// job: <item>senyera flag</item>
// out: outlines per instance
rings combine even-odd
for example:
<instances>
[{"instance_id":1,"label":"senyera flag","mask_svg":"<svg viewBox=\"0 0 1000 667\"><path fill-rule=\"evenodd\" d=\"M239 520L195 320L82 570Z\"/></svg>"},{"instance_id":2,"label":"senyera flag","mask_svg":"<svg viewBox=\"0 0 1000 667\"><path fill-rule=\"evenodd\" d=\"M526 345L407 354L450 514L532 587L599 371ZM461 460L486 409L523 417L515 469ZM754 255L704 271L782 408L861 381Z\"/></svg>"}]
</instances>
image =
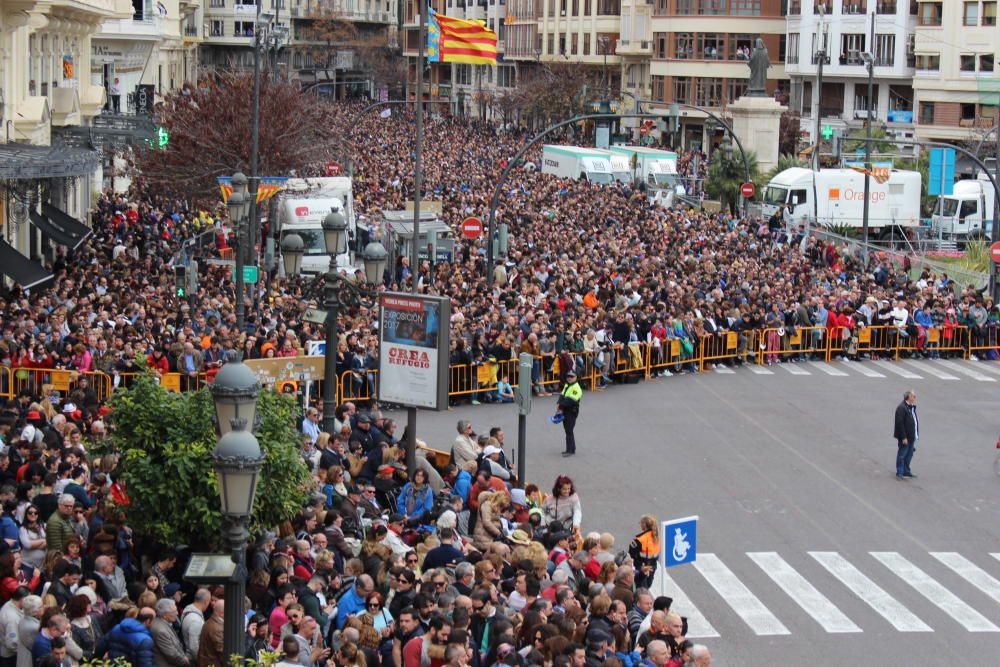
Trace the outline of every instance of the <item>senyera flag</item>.
<instances>
[{"instance_id":1,"label":"senyera flag","mask_svg":"<svg viewBox=\"0 0 1000 667\"><path fill-rule=\"evenodd\" d=\"M891 169L887 167L873 167L869 169L863 166L856 166L852 165L850 168L855 171L871 176L877 183L882 184L886 183L889 179L891 175Z\"/></svg>"},{"instance_id":2,"label":"senyera flag","mask_svg":"<svg viewBox=\"0 0 1000 667\"><path fill-rule=\"evenodd\" d=\"M266 177L260 177L257 192L257 203L259 204L269 199L279 192L287 180L287 177ZM224 203L228 203L229 197L233 190L231 180L231 176L219 176L217 178Z\"/></svg>"},{"instance_id":3,"label":"senyera flag","mask_svg":"<svg viewBox=\"0 0 1000 667\"><path fill-rule=\"evenodd\" d=\"M485 22L459 19L445 16L429 10L427 55L430 62L439 62L495 65L497 58L497 34L485 26Z\"/></svg>"}]
</instances>

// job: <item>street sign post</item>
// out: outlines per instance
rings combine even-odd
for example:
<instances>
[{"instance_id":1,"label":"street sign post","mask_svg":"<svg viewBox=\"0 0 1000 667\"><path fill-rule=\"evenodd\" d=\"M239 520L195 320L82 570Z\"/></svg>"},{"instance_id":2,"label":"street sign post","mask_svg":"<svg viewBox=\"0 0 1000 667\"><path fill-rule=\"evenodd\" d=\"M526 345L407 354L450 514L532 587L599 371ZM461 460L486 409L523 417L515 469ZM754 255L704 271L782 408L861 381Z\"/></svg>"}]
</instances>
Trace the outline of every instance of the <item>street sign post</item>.
<instances>
[{"instance_id":1,"label":"street sign post","mask_svg":"<svg viewBox=\"0 0 1000 667\"><path fill-rule=\"evenodd\" d=\"M255 284L258 280L258 276L259 272L257 266L243 266L243 279L245 283L250 284Z\"/></svg>"},{"instance_id":2,"label":"street sign post","mask_svg":"<svg viewBox=\"0 0 1000 667\"><path fill-rule=\"evenodd\" d=\"M740 190L741 194L744 198L749 199L754 197L756 193L756 188L754 184L750 182L742 184Z\"/></svg>"},{"instance_id":3,"label":"street sign post","mask_svg":"<svg viewBox=\"0 0 1000 667\"><path fill-rule=\"evenodd\" d=\"M697 553L697 533L698 515L681 518L662 522L661 541L661 549L665 567L671 567L688 563L695 562Z\"/></svg>"},{"instance_id":4,"label":"street sign post","mask_svg":"<svg viewBox=\"0 0 1000 667\"><path fill-rule=\"evenodd\" d=\"M518 453L517 457L518 475L518 484L523 489L526 472L526 418L530 414L532 405L531 380L534 361L534 357L528 353L521 353L519 357L518 370L518 382L515 391L515 401L518 406Z\"/></svg>"},{"instance_id":5,"label":"street sign post","mask_svg":"<svg viewBox=\"0 0 1000 667\"><path fill-rule=\"evenodd\" d=\"M464 219L461 226L463 237L469 239L476 239L480 238L483 232L483 223L478 217L469 217Z\"/></svg>"}]
</instances>

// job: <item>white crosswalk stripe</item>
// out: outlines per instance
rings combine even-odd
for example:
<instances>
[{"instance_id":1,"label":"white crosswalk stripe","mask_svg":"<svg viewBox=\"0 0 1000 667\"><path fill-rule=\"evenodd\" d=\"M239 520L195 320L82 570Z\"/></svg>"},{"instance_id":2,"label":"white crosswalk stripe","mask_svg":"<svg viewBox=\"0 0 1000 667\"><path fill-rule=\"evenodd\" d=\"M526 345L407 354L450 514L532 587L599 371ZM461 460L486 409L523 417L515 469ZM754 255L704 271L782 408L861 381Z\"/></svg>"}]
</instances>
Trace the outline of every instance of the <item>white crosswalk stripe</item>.
<instances>
[{"instance_id":1,"label":"white crosswalk stripe","mask_svg":"<svg viewBox=\"0 0 1000 667\"><path fill-rule=\"evenodd\" d=\"M1000 632L1000 628L995 625L979 612L974 609L918 567L896 552L870 552L872 556L928 600L964 627L970 632Z\"/></svg>"},{"instance_id":2,"label":"white crosswalk stripe","mask_svg":"<svg viewBox=\"0 0 1000 667\"><path fill-rule=\"evenodd\" d=\"M659 579L659 594L674 598L670 608L688 619L688 636L694 638L705 638L720 637L719 633L706 619L686 594L667 573L665 568L659 568L655 577Z\"/></svg>"},{"instance_id":3,"label":"white crosswalk stripe","mask_svg":"<svg viewBox=\"0 0 1000 667\"><path fill-rule=\"evenodd\" d=\"M932 556L951 569L957 574L1000 604L1000 581L984 571L960 554L953 552L930 552Z\"/></svg>"},{"instance_id":4,"label":"white crosswalk stripe","mask_svg":"<svg viewBox=\"0 0 1000 667\"><path fill-rule=\"evenodd\" d=\"M748 557L752 560L809 615L829 633L855 633L863 631L825 596L775 552L748 552Z\"/></svg>"},{"instance_id":5,"label":"white crosswalk stripe","mask_svg":"<svg viewBox=\"0 0 1000 667\"><path fill-rule=\"evenodd\" d=\"M774 375L773 371L765 367L755 364L751 364L747 367L754 373L760 375Z\"/></svg>"},{"instance_id":6,"label":"white crosswalk stripe","mask_svg":"<svg viewBox=\"0 0 1000 667\"><path fill-rule=\"evenodd\" d=\"M848 370L857 372L865 376L873 378L885 378L886 376L870 368L866 362L862 362L858 363L850 363L842 367Z\"/></svg>"},{"instance_id":7,"label":"white crosswalk stripe","mask_svg":"<svg viewBox=\"0 0 1000 667\"><path fill-rule=\"evenodd\" d=\"M995 378L990 377L981 373L973 367L964 363L960 363L947 360L937 360L928 363L935 363L945 367L953 371L967 376L982 382L996 382Z\"/></svg>"},{"instance_id":8,"label":"white crosswalk stripe","mask_svg":"<svg viewBox=\"0 0 1000 667\"><path fill-rule=\"evenodd\" d=\"M779 366L789 373L793 375L804 376L811 375L811 373L807 370L797 363L784 363Z\"/></svg>"},{"instance_id":9,"label":"white crosswalk stripe","mask_svg":"<svg viewBox=\"0 0 1000 667\"><path fill-rule=\"evenodd\" d=\"M836 552L809 552L810 555L843 584L900 632L933 632L932 628L922 621L914 614L863 573Z\"/></svg>"},{"instance_id":10,"label":"white crosswalk stripe","mask_svg":"<svg viewBox=\"0 0 1000 667\"><path fill-rule=\"evenodd\" d=\"M718 365L714 367L714 372L722 374L734 374L735 372L733 369L724 365Z\"/></svg>"},{"instance_id":11,"label":"white crosswalk stripe","mask_svg":"<svg viewBox=\"0 0 1000 667\"><path fill-rule=\"evenodd\" d=\"M973 362L964 362L969 366L974 368L977 370L994 375L1000 376L1000 362L994 361L987 361Z\"/></svg>"},{"instance_id":12,"label":"white crosswalk stripe","mask_svg":"<svg viewBox=\"0 0 1000 667\"><path fill-rule=\"evenodd\" d=\"M906 379L922 379L922 376L898 365L899 363L880 360L871 362L892 373L900 376Z\"/></svg>"},{"instance_id":13,"label":"white crosswalk stripe","mask_svg":"<svg viewBox=\"0 0 1000 667\"><path fill-rule=\"evenodd\" d=\"M756 635L787 635L791 633L716 555L708 553L699 554L693 565L708 582L751 629Z\"/></svg>"},{"instance_id":14,"label":"white crosswalk stripe","mask_svg":"<svg viewBox=\"0 0 1000 667\"><path fill-rule=\"evenodd\" d=\"M849 374L825 362L809 361L808 364L831 376L846 376Z\"/></svg>"},{"instance_id":15,"label":"white crosswalk stripe","mask_svg":"<svg viewBox=\"0 0 1000 667\"><path fill-rule=\"evenodd\" d=\"M943 380L958 380L959 378L946 372L933 364L919 363L906 360L902 360L895 363L905 364L935 376L936 377Z\"/></svg>"}]
</instances>

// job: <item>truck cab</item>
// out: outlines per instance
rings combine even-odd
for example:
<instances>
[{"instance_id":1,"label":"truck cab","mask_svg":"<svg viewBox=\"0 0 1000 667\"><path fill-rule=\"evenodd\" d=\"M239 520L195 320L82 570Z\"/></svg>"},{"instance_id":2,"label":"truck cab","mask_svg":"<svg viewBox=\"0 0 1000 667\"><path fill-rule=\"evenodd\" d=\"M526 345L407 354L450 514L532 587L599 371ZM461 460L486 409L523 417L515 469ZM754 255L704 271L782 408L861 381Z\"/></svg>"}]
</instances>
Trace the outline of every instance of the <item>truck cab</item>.
<instances>
[{"instance_id":1,"label":"truck cab","mask_svg":"<svg viewBox=\"0 0 1000 667\"><path fill-rule=\"evenodd\" d=\"M982 237L991 233L995 208L995 193L991 183L985 174L980 174L977 179L962 180L955 183L952 194L942 197L936 202L932 220L935 227L941 230L943 236L961 239Z\"/></svg>"}]
</instances>

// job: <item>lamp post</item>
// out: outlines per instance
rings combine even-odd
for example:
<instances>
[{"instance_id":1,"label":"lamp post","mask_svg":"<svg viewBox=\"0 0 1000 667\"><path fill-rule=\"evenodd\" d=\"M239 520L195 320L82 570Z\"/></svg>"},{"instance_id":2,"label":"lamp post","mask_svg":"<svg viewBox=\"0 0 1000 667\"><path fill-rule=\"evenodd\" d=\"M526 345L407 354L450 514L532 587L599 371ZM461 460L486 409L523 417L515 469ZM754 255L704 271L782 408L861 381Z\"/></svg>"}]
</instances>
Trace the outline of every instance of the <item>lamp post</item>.
<instances>
[{"instance_id":1,"label":"lamp post","mask_svg":"<svg viewBox=\"0 0 1000 667\"><path fill-rule=\"evenodd\" d=\"M861 54L868 74L867 86L865 162L864 166L865 170L863 194L864 193L862 231L863 238L862 251L862 257L867 268L868 256L870 204L870 174L872 169L871 158L871 146L873 115L873 81L874 61L872 53L866 52ZM871 28L874 30L874 23Z\"/></svg>"},{"instance_id":2,"label":"lamp post","mask_svg":"<svg viewBox=\"0 0 1000 667\"><path fill-rule=\"evenodd\" d=\"M228 658L234 655L243 658L245 642L244 603L247 573L245 554L248 537L247 526L252 512L258 479L265 457L252 430L256 416L256 403L260 385L252 371L232 355L216 376L211 389L215 406L219 439L212 453L213 466L220 492L221 510L224 520L223 538L235 565L233 574L225 584L224 603L224 655Z\"/></svg>"},{"instance_id":3,"label":"lamp post","mask_svg":"<svg viewBox=\"0 0 1000 667\"><path fill-rule=\"evenodd\" d=\"M326 352L324 362L324 399L323 430L328 433L334 433L335 412L337 401L336 355L338 339L337 325L340 307L375 299L378 294L374 286L380 285L388 260L388 252L379 241L371 241L362 252L366 284L358 286L336 271L336 255L343 253L347 243L347 223L340 211L333 211L324 218L322 225L326 249L331 258L331 264L327 273L323 275L323 306L326 311ZM283 241L281 246L286 275L292 277L299 274L303 249L301 239L289 234Z\"/></svg>"},{"instance_id":4,"label":"lamp post","mask_svg":"<svg viewBox=\"0 0 1000 667\"><path fill-rule=\"evenodd\" d=\"M236 282L235 290L237 327L238 331L243 331L245 318L245 307L244 296L245 288L243 272L246 238L245 222L252 203L252 195L247 193L248 178L241 172L237 172L232 176L231 183L233 189L228 202L230 214L230 220L236 229L237 241L234 270Z\"/></svg>"}]
</instances>

